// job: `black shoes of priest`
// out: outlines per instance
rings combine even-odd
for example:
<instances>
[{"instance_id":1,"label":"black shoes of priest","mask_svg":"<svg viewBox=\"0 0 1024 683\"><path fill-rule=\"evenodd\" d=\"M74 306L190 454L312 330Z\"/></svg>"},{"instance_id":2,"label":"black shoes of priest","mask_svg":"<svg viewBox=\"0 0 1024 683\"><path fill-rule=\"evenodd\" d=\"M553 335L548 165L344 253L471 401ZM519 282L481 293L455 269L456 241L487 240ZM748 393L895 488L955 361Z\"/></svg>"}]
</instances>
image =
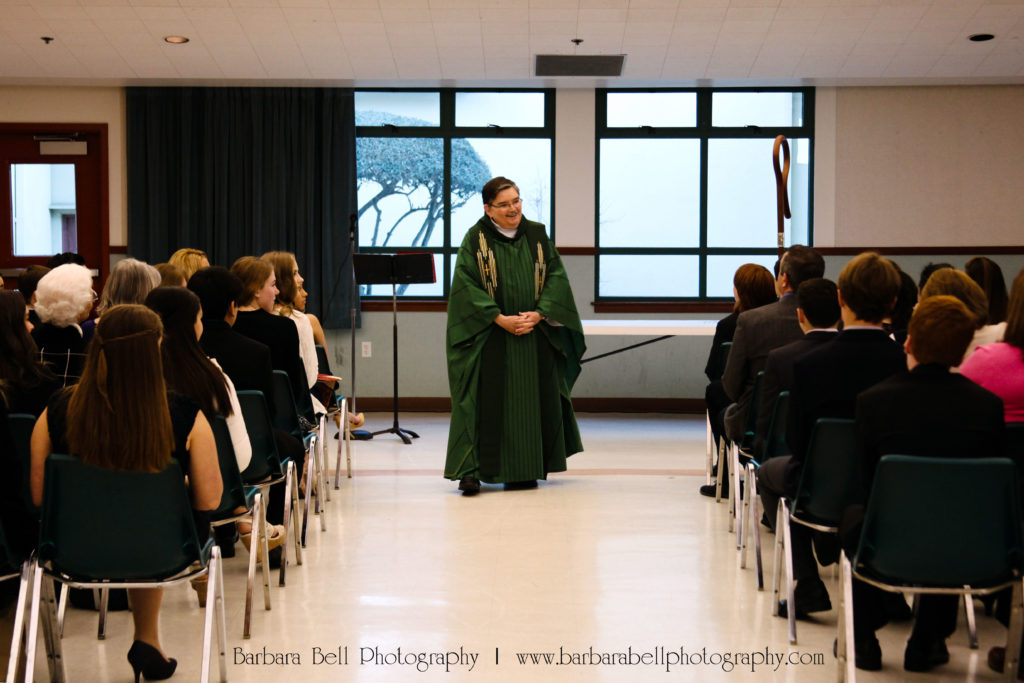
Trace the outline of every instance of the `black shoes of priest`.
<instances>
[{"instance_id":1,"label":"black shoes of priest","mask_svg":"<svg viewBox=\"0 0 1024 683\"><path fill-rule=\"evenodd\" d=\"M818 578L798 580L794 589L794 596L796 608L796 618L802 618L813 612L830 611L832 607L828 593L823 582ZM780 600L779 605L779 617L788 618L788 606L786 600Z\"/></svg>"},{"instance_id":2,"label":"black shoes of priest","mask_svg":"<svg viewBox=\"0 0 1024 683\"><path fill-rule=\"evenodd\" d=\"M458 486L458 490L462 491L464 496L473 496L480 492L480 480L471 476L465 476L461 478Z\"/></svg>"},{"instance_id":3,"label":"black shoes of priest","mask_svg":"<svg viewBox=\"0 0 1024 683\"><path fill-rule=\"evenodd\" d=\"M915 641L912 637L907 643L904 656L904 669L913 672L925 672L948 662L950 658L944 639L924 641Z\"/></svg>"}]
</instances>

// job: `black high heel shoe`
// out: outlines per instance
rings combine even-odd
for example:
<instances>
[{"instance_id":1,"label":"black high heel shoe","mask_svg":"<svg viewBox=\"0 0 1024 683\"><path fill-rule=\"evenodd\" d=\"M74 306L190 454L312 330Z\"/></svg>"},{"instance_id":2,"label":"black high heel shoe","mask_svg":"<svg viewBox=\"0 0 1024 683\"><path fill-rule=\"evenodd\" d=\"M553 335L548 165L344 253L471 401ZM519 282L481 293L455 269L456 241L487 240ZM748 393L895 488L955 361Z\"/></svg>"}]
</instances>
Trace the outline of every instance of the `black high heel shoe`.
<instances>
[{"instance_id":1,"label":"black high heel shoe","mask_svg":"<svg viewBox=\"0 0 1024 683\"><path fill-rule=\"evenodd\" d=\"M127 659L133 670L135 678L135 683L139 683L140 675L148 681L169 679L174 673L177 665L176 658L165 659L158 649L142 641L136 640L132 645L127 655Z\"/></svg>"}]
</instances>

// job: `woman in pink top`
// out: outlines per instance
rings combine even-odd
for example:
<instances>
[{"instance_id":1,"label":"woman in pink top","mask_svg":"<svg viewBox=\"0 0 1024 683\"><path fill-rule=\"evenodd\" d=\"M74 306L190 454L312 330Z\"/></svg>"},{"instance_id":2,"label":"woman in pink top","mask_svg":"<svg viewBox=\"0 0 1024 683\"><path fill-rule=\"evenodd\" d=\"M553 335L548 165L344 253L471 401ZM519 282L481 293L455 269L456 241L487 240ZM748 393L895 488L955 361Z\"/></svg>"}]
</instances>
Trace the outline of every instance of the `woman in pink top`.
<instances>
[{"instance_id":1,"label":"woman in pink top","mask_svg":"<svg viewBox=\"0 0 1024 683\"><path fill-rule=\"evenodd\" d=\"M960 366L960 373L1003 398L1006 422L1024 422L1024 269L1014 279L1007 309L1007 325L1003 341L978 347Z\"/></svg>"}]
</instances>

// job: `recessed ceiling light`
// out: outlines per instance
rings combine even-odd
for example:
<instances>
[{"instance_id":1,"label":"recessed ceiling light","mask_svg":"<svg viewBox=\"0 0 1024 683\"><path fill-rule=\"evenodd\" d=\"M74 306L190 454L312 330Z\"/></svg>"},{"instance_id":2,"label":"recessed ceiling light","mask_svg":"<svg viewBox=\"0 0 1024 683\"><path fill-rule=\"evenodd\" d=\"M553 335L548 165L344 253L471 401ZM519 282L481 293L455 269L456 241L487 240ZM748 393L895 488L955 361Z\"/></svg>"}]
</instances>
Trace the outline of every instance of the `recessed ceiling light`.
<instances>
[{"instance_id":1,"label":"recessed ceiling light","mask_svg":"<svg viewBox=\"0 0 1024 683\"><path fill-rule=\"evenodd\" d=\"M969 36L969 40L973 42L983 42L988 41L994 39L994 35L987 33L980 33Z\"/></svg>"},{"instance_id":2,"label":"recessed ceiling light","mask_svg":"<svg viewBox=\"0 0 1024 683\"><path fill-rule=\"evenodd\" d=\"M179 36L173 35L164 37L164 41L168 43L175 44L183 44L188 43L190 39L183 36Z\"/></svg>"}]
</instances>

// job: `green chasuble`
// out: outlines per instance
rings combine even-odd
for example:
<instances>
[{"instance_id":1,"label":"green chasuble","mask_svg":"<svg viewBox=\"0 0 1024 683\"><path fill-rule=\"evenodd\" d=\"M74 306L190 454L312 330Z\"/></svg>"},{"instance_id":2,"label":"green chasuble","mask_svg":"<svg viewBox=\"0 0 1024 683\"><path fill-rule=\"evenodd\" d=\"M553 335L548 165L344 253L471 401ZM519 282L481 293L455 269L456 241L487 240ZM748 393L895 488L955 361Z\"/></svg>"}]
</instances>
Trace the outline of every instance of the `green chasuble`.
<instances>
[{"instance_id":1,"label":"green chasuble","mask_svg":"<svg viewBox=\"0 0 1024 683\"><path fill-rule=\"evenodd\" d=\"M583 450L569 394L581 368L579 362L585 350L582 328L564 267L542 224L522 219L514 239L502 235L486 215L469 230L459 250L448 306L447 356L452 408L445 477L456 480L469 475L491 484L545 479L548 472L566 471L566 457ZM534 310L545 318L528 334L517 336L508 333L493 322L497 314L513 315Z\"/></svg>"}]
</instances>

